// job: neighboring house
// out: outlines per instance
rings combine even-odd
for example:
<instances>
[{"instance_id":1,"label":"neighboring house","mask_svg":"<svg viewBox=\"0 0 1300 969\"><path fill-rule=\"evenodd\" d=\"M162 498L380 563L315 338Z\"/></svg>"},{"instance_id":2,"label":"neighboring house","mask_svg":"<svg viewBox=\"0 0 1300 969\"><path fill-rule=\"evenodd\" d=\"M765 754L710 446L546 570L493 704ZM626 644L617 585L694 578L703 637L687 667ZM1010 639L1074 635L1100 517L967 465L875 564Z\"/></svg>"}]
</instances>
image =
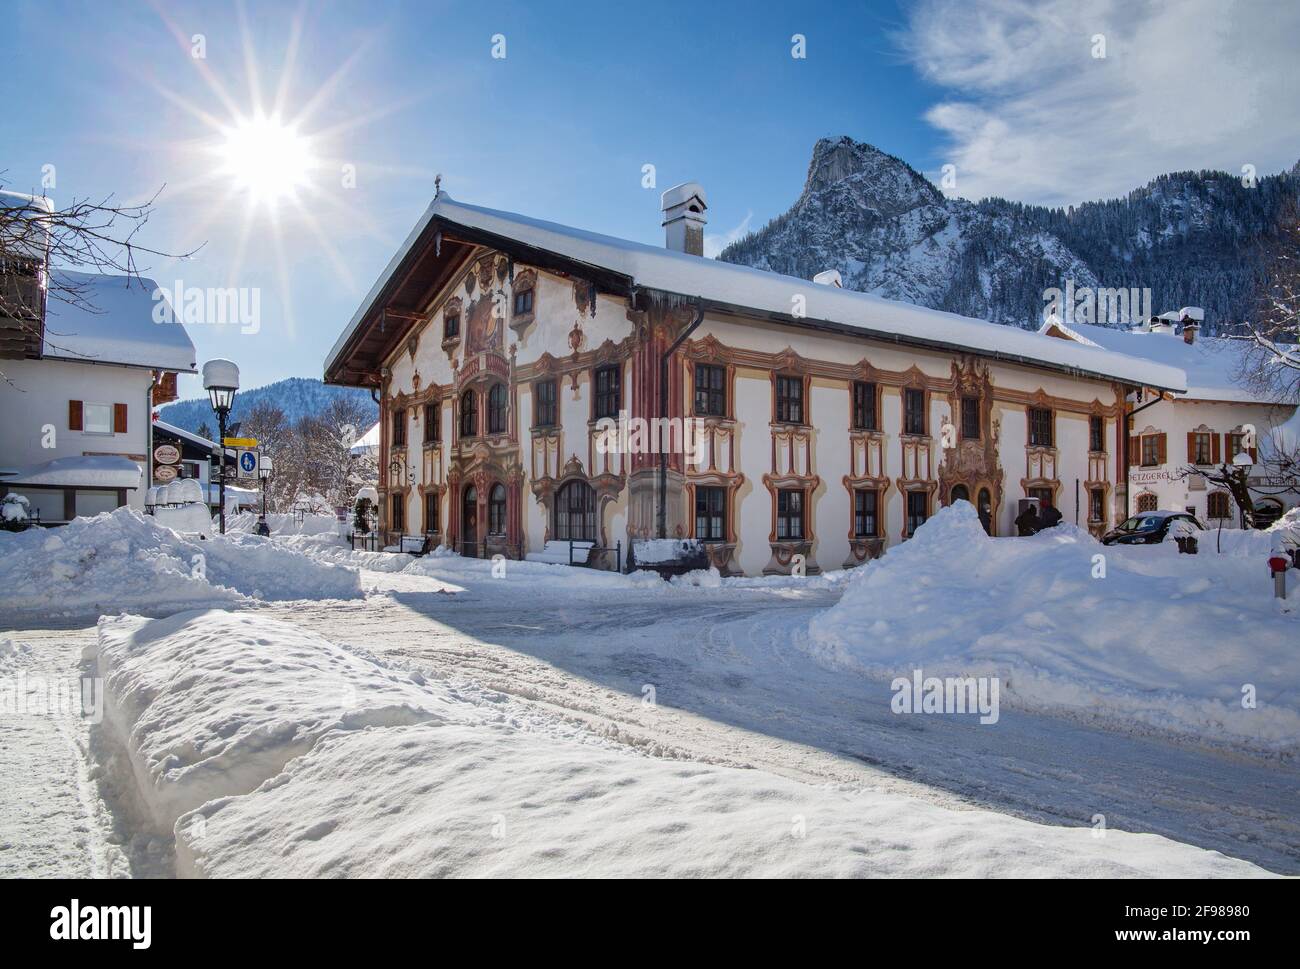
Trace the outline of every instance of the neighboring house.
<instances>
[{"instance_id":1,"label":"neighboring house","mask_svg":"<svg viewBox=\"0 0 1300 969\"><path fill-rule=\"evenodd\" d=\"M76 286L79 306L46 297L44 264L35 259L31 265L32 295L26 326L0 318L0 415L0 490L24 494L44 522L60 522L126 505L142 509L152 470L151 414L153 406L176 398L176 374L195 372L195 349L180 323L154 323L156 285L151 280L53 270L54 282Z\"/></svg>"},{"instance_id":2,"label":"neighboring house","mask_svg":"<svg viewBox=\"0 0 1300 969\"><path fill-rule=\"evenodd\" d=\"M376 389L380 393L379 504L386 542L403 533L428 535L470 554L520 556L556 539L615 544L663 534L700 539L722 572L754 574L852 566L905 539L941 505L969 499L993 534L1011 534L1019 500L1030 496L1058 506L1067 520L1087 524L1092 501L1100 502L1103 528L1126 515L1126 398L1141 388L1183 393L1187 377L1180 368L839 288L834 272L809 281L702 258L705 192L690 182L663 193L666 250L436 197L345 328L325 362L325 382ZM661 463L655 444L661 416L680 432L684 418L700 431L698 447L684 447L678 432ZM621 418L629 435L610 433Z\"/></svg>"},{"instance_id":3,"label":"neighboring house","mask_svg":"<svg viewBox=\"0 0 1300 969\"><path fill-rule=\"evenodd\" d=\"M1162 395L1140 390L1130 394L1130 513L1158 510L1185 510L1202 522L1213 526L1237 527L1241 513L1226 489L1207 482L1203 476L1184 473L1191 466L1209 471L1231 461L1245 449L1255 461L1274 431L1296 412L1296 401L1280 403L1242 379L1243 358L1247 351L1244 342L1221 338L1198 338L1203 315L1197 307L1186 307L1179 311L1166 313L1134 329L1121 329L1049 320L1039 333L1144 358L1181 369L1187 374L1187 391ZM1260 465L1250 476L1257 525L1267 525L1300 503L1300 483L1295 474Z\"/></svg>"}]
</instances>

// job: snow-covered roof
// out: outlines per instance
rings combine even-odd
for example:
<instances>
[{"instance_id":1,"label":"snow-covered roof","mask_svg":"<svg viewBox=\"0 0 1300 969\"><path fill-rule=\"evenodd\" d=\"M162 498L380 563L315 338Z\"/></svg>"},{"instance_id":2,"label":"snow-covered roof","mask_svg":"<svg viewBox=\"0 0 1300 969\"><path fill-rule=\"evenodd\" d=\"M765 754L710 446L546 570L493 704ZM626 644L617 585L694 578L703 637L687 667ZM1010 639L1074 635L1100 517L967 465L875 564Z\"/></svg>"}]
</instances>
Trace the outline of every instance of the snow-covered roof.
<instances>
[{"instance_id":1,"label":"snow-covered roof","mask_svg":"<svg viewBox=\"0 0 1300 969\"><path fill-rule=\"evenodd\" d=\"M176 436L186 439L203 448L213 451L217 449L217 444L213 441L157 418L152 421L154 426Z\"/></svg>"},{"instance_id":2,"label":"snow-covered roof","mask_svg":"<svg viewBox=\"0 0 1300 969\"><path fill-rule=\"evenodd\" d=\"M376 300L432 222L473 229L562 256L574 262L620 274L636 285L718 305L776 315L796 324L821 325L884 339L965 351L1032 364L1039 364L1167 390L1185 390L1185 375L1176 367L1061 340L1045 340L1032 331L970 318L801 279L621 239L507 212L459 203L443 192L432 202L376 282L330 352L325 369L330 371L353 335L369 317ZM804 312L795 318L796 296L802 296Z\"/></svg>"},{"instance_id":3,"label":"snow-covered roof","mask_svg":"<svg viewBox=\"0 0 1300 969\"><path fill-rule=\"evenodd\" d=\"M17 469L9 476L0 481L0 485L21 484L31 486L122 488L137 488L141 482L142 470L135 462L120 456L69 456Z\"/></svg>"},{"instance_id":4,"label":"snow-covered roof","mask_svg":"<svg viewBox=\"0 0 1300 969\"><path fill-rule=\"evenodd\" d=\"M156 291L165 302L166 294L150 279L56 270L52 273L55 288L61 283L75 288L79 301L88 305L73 305L52 296L47 300L43 355L47 357L134 366L178 372L195 372L196 351L183 326L171 312L166 315L167 322L155 323Z\"/></svg>"},{"instance_id":5,"label":"snow-covered roof","mask_svg":"<svg viewBox=\"0 0 1300 969\"><path fill-rule=\"evenodd\" d=\"M380 425L377 421L367 432L355 441L350 450L350 454L354 456L363 455L378 450L380 443Z\"/></svg>"},{"instance_id":6,"label":"snow-covered roof","mask_svg":"<svg viewBox=\"0 0 1300 969\"><path fill-rule=\"evenodd\" d=\"M1187 388L1180 396L1190 399L1238 402L1275 402L1266 394L1243 385L1238 378L1239 369L1248 348L1244 341L1199 336L1190 346L1181 336L1171 331L1155 332L1122 329L1075 322L1067 324L1053 318L1039 329L1040 339L1067 342L1045 334L1052 327L1064 335L1085 345L1145 359L1164 366L1180 368L1187 376Z\"/></svg>"}]
</instances>

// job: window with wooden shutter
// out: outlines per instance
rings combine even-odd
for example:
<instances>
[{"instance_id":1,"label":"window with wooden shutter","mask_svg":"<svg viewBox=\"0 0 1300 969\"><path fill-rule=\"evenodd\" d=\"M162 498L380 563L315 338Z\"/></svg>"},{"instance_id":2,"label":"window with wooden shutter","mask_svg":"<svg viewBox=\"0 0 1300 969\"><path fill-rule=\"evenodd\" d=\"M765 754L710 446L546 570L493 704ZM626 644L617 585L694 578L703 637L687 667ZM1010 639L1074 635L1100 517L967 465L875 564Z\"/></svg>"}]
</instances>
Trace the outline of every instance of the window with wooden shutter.
<instances>
[{"instance_id":1,"label":"window with wooden shutter","mask_svg":"<svg viewBox=\"0 0 1300 969\"><path fill-rule=\"evenodd\" d=\"M113 429L114 433L126 433L128 429L128 405L125 403L115 403L113 406Z\"/></svg>"},{"instance_id":2,"label":"window with wooden shutter","mask_svg":"<svg viewBox=\"0 0 1300 969\"><path fill-rule=\"evenodd\" d=\"M1211 443L1211 460L1214 465L1218 465L1221 460L1221 438L1216 434L1210 433Z\"/></svg>"},{"instance_id":3,"label":"window with wooden shutter","mask_svg":"<svg viewBox=\"0 0 1300 969\"><path fill-rule=\"evenodd\" d=\"M79 400L69 400L69 407L68 429L71 431L81 431L83 428L83 403Z\"/></svg>"},{"instance_id":4,"label":"window with wooden shutter","mask_svg":"<svg viewBox=\"0 0 1300 969\"><path fill-rule=\"evenodd\" d=\"M1157 450L1158 464L1162 465L1167 462L1167 434L1162 432L1156 435L1157 443Z\"/></svg>"}]
</instances>

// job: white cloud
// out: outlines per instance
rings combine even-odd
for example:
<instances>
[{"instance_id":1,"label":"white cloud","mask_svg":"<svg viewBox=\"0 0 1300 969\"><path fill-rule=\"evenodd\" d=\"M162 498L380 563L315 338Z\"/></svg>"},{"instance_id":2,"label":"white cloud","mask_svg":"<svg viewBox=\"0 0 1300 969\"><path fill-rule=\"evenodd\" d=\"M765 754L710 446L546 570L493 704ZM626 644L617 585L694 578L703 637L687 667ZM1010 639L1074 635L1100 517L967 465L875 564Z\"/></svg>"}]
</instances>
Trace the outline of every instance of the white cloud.
<instances>
[{"instance_id":1,"label":"white cloud","mask_svg":"<svg viewBox=\"0 0 1300 969\"><path fill-rule=\"evenodd\" d=\"M950 138L949 152L942 162L957 165L956 194L975 199L991 194L1050 205L1121 196L1163 172L1207 168L1237 172L1251 163L1261 175L1289 168L1300 158L1300 76L1295 49L1300 32L1300 5L1266 0L1039 0L922 0L912 11L902 45L923 78L950 91L925 117ZM1094 58L1094 36L1105 37L1105 58Z\"/></svg>"},{"instance_id":2,"label":"white cloud","mask_svg":"<svg viewBox=\"0 0 1300 969\"><path fill-rule=\"evenodd\" d=\"M754 212L749 211L740 223L725 233L719 234L705 233L703 241L703 256L714 259L722 250L748 233Z\"/></svg>"}]
</instances>

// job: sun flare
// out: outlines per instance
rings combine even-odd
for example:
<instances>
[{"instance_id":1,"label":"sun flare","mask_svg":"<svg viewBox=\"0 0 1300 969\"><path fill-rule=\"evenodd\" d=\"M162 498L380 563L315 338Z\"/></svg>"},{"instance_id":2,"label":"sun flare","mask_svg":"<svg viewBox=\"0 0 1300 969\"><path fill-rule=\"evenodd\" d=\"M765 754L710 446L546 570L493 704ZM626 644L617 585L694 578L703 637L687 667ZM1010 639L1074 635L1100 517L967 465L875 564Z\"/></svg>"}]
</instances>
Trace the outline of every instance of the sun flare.
<instances>
[{"instance_id":1,"label":"sun flare","mask_svg":"<svg viewBox=\"0 0 1300 969\"><path fill-rule=\"evenodd\" d=\"M221 174L232 179L238 187L257 201L273 205L308 184L310 174L316 164L309 140L298 133L294 126L285 124L276 116L258 115L238 123L224 132L224 141L219 152L222 159Z\"/></svg>"}]
</instances>

